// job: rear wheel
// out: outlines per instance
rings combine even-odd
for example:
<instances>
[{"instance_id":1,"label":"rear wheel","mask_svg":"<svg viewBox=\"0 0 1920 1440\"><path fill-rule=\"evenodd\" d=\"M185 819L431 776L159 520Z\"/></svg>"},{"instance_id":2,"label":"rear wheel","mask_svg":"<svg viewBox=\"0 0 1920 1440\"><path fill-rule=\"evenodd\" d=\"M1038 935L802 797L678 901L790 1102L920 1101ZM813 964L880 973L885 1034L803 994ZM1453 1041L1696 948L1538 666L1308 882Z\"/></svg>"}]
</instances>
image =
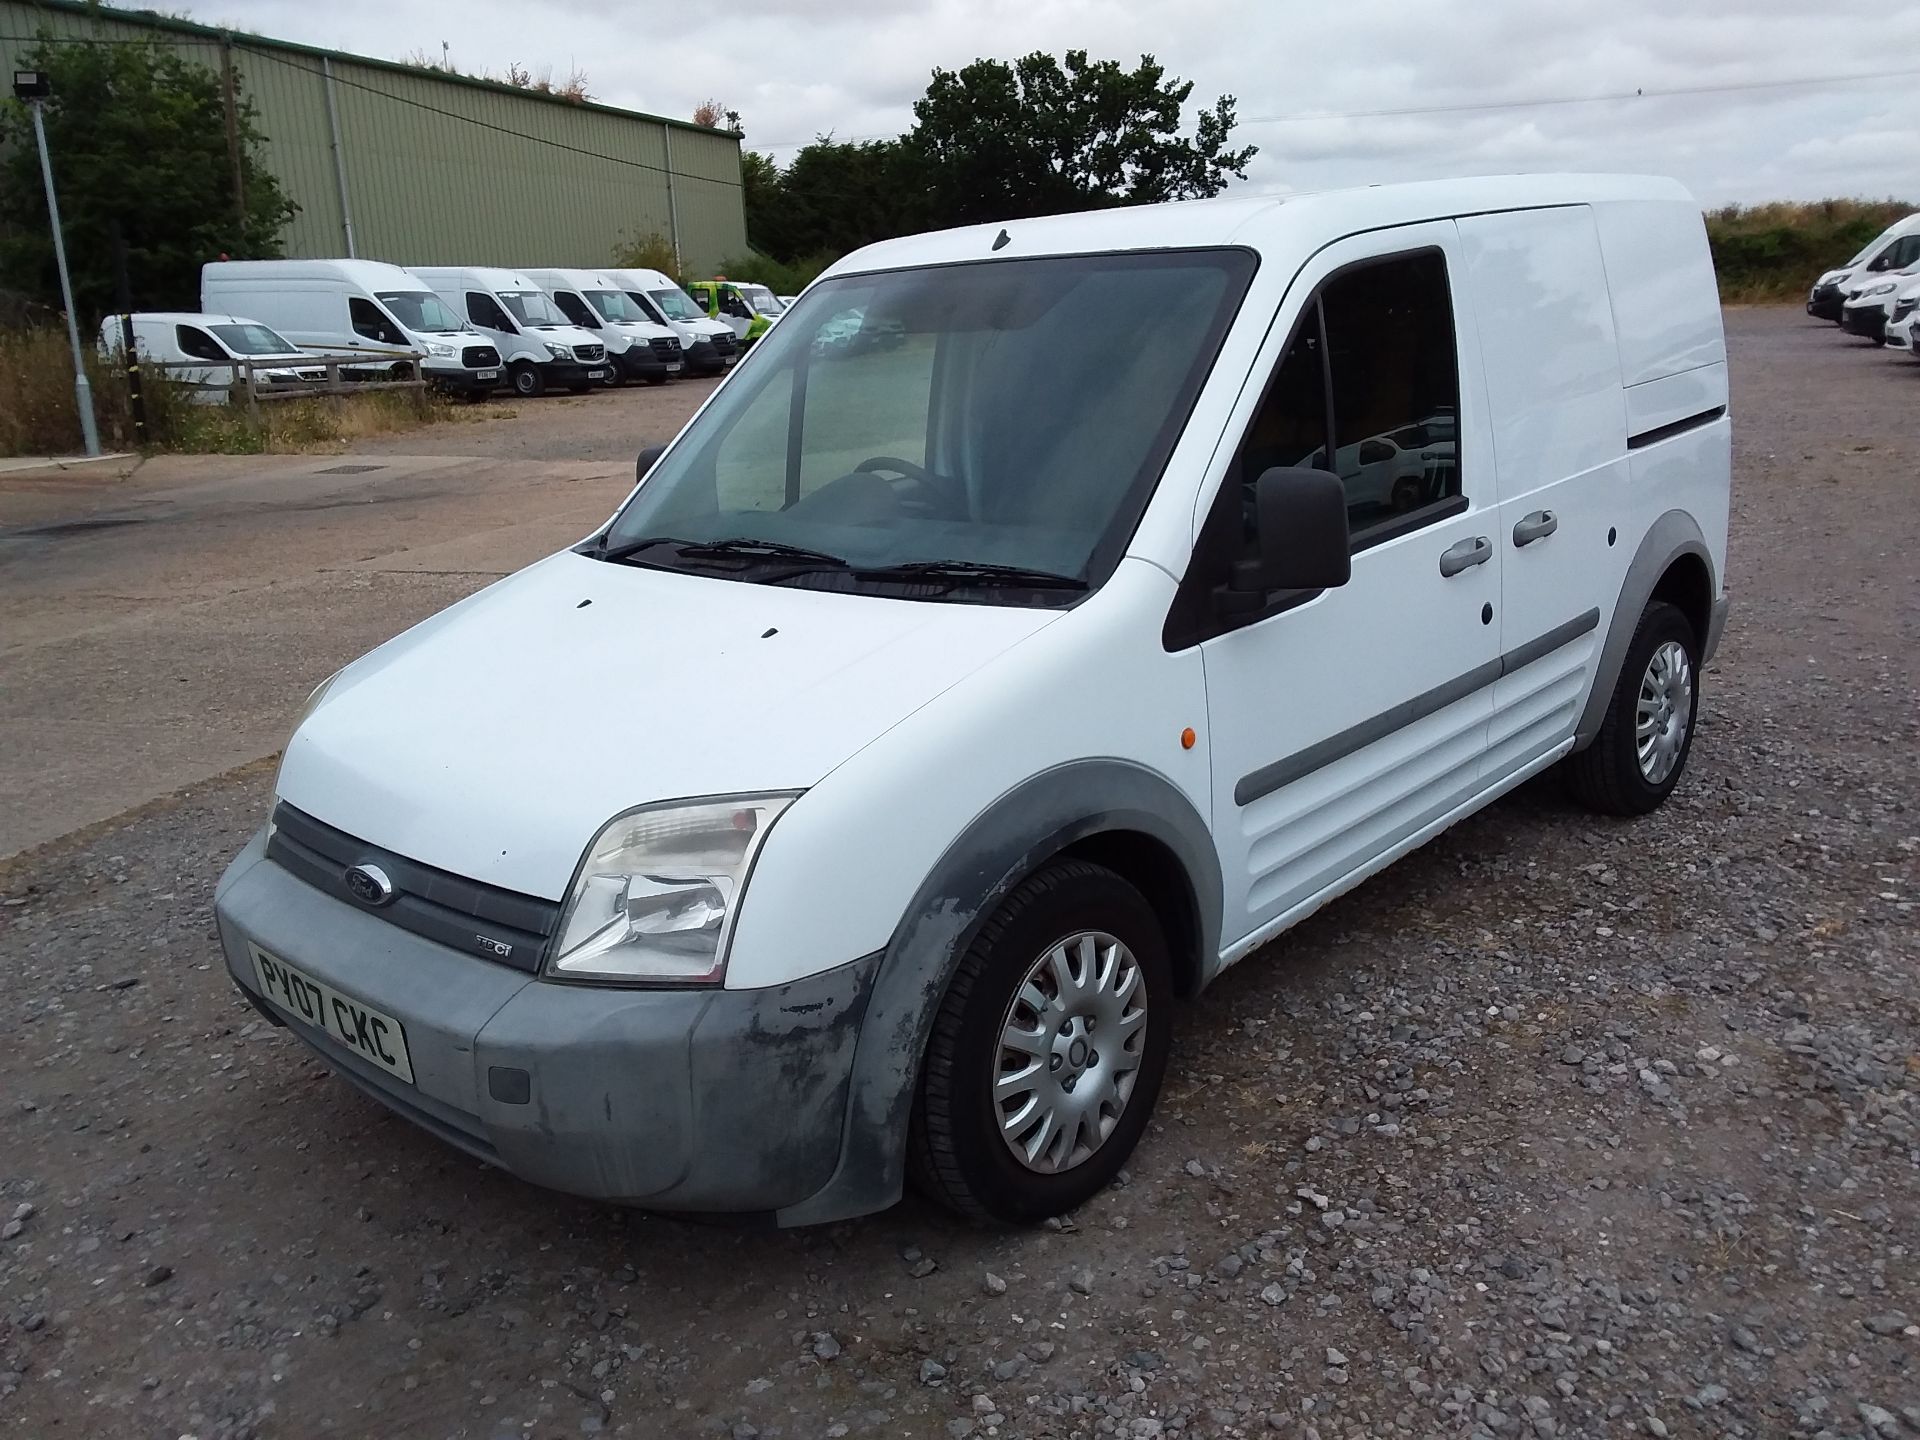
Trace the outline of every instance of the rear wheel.
<instances>
[{"instance_id":1,"label":"rear wheel","mask_svg":"<svg viewBox=\"0 0 1920 1440\"><path fill-rule=\"evenodd\" d=\"M1567 758L1566 778L1577 800L1600 813L1626 816L1646 814L1659 806L1676 787L1690 753L1698 707L1699 640L1686 616L1671 603L1655 601L1644 611L1628 649L1599 732L1589 747Z\"/></svg>"},{"instance_id":2,"label":"rear wheel","mask_svg":"<svg viewBox=\"0 0 1920 1440\"><path fill-rule=\"evenodd\" d=\"M511 366L509 372L510 383L516 394L525 398L537 397L544 393L545 387L544 378L536 366L529 362L521 361Z\"/></svg>"},{"instance_id":3,"label":"rear wheel","mask_svg":"<svg viewBox=\"0 0 1920 1440\"><path fill-rule=\"evenodd\" d=\"M1071 1210L1103 1188L1120 1169L1145 1129L1164 1075L1171 1040L1171 966L1165 938L1150 904L1113 871L1079 860L1045 867L1012 891L964 954L934 1023L915 1100L909 1157L915 1185L930 1197L969 1217L1022 1224Z\"/></svg>"}]
</instances>

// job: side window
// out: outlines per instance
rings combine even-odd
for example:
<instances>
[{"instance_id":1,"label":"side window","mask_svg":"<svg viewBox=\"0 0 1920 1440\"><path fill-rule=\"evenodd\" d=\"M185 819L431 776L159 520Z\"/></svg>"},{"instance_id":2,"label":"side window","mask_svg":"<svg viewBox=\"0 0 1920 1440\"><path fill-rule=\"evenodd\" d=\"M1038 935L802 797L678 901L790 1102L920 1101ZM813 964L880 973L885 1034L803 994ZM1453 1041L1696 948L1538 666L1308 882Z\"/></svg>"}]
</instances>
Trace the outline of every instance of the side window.
<instances>
[{"instance_id":1,"label":"side window","mask_svg":"<svg viewBox=\"0 0 1920 1440\"><path fill-rule=\"evenodd\" d=\"M1459 388L1453 315L1444 258L1434 250L1365 265L1334 277L1321 294L1328 349L1334 426L1334 467L1347 491L1349 526L1357 543L1364 543L1367 530L1439 504L1462 493L1456 435Z\"/></svg>"},{"instance_id":2,"label":"side window","mask_svg":"<svg viewBox=\"0 0 1920 1440\"><path fill-rule=\"evenodd\" d=\"M1920 233L1901 238L1890 251L1892 258L1888 268L1897 270L1906 268L1920 259Z\"/></svg>"},{"instance_id":3,"label":"side window","mask_svg":"<svg viewBox=\"0 0 1920 1440\"><path fill-rule=\"evenodd\" d=\"M499 304L489 295L482 292L468 292L466 297L468 316L471 322L481 327L511 333L518 333L515 326Z\"/></svg>"},{"instance_id":4,"label":"side window","mask_svg":"<svg viewBox=\"0 0 1920 1440\"><path fill-rule=\"evenodd\" d=\"M387 317L371 302L361 297L350 297L349 302L350 319L355 332L364 338L385 344L400 344L402 340Z\"/></svg>"},{"instance_id":5,"label":"side window","mask_svg":"<svg viewBox=\"0 0 1920 1440\"><path fill-rule=\"evenodd\" d=\"M601 321L589 308L580 296L571 292L561 291L555 293L554 298L556 304L565 317L575 325L592 330L602 329Z\"/></svg>"},{"instance_id":6,"label":"side window","mask_svg":"<svg viewBox=\"0 0 1920 1440\"><path fill-rule=\"evenodd\" d=\"M182 353L193 358L214 361L223 361L229 358L209 334L199 328L183 324L176 326L176 341Z\"/></svg>"}]
</instances>

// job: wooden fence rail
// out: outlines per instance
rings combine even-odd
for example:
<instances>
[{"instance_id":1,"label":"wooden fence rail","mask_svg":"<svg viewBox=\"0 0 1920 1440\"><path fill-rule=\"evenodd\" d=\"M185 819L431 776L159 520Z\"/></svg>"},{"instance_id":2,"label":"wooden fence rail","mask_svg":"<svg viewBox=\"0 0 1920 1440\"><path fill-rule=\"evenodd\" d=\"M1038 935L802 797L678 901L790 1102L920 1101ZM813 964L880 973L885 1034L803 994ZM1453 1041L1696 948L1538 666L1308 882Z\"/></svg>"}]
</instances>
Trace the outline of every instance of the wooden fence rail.
<instances>
[{"instance_id":1,"label":"wooden fence rail","mask_svg":"<svg viewBox=\"0 0 1920 1440\"><path fill-rule=\"evenodd\" d=\"M382 390L419 390L427 386L419 368L424 354L409 349L345 354L307 353L296 358L162 361L143 358L139 363L144 372L233 371L235 378L226 382L186 379L169 381L182 389L226 392L230 403L245 403L250 416L257 417L259 402L333 395L346 395ZM411 369L410 379L351 379L341 373L347 369L372 370L386 368L403 363ZM323 369L324 379L262 382L260 371L303 371Z\"/></svg>"}]
</instances>

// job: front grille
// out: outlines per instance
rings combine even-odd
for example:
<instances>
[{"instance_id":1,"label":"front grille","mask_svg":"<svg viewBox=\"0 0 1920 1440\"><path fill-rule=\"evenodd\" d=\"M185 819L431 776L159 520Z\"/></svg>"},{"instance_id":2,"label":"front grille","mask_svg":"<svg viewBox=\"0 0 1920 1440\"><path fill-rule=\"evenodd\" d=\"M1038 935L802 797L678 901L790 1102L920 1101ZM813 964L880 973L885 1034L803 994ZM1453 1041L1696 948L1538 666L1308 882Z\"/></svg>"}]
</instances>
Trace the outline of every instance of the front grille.
<instances>
[{"instance_id":1,"label":"front grille","mask_svg":"<svg viewBox=\"0 0 1920 1440\"><path fill-rule=\"evenodd\" d=\"M494 367L500 364L499 354L494 347L485 345L466 346L461 353L462 365L468 368L479 368Z\"/></svg>"},{"instance_id":2,"label":"front grille","mask_svg":"<svg viewBox=\"0 0 1920 1440\"><path fill-rule=\"evenodd\" d=\"M736 345L735 338L731 333L712 335L711 342L716 352L724 355L733 353Z\"/></svg>"},{"instance_id":3,"label":"front grille","mask_svg":"<svg viewBox=\"0 0 1920 1440\"><path fill-rule=\"evenodd\" d=\"M535 974L546 944L557 928L561 907L554 902L489 885L418 862L351 836L283 802L275 806L267 856L299 879L334 898L454 950ZM344 878L349 867L377 865L393 883L395 898L383 905L370 907L353 895Z\"/></svg>"},{"instance_id":4,"label":"front grille","mask_svg":"<svg viewBox=\"0 0 1920 1440\"><path fill-rule=\"evenodd\" d=\"M573 352L576 360L589 363L597 363L605 358L605 349L603 345L596 343L589 343L573 346Z\"/></svg>"},{"instance_id":5,"label":"front grille","mask_svg":"<svg viewBox=\"0 0 1920 1440\"><path fill-rule=\"evenodd\" d=\"M666 360L678 359L682 350L676 337L656 337L649 340L650 348L656 357Z\"/></svg>"}]
</instances>

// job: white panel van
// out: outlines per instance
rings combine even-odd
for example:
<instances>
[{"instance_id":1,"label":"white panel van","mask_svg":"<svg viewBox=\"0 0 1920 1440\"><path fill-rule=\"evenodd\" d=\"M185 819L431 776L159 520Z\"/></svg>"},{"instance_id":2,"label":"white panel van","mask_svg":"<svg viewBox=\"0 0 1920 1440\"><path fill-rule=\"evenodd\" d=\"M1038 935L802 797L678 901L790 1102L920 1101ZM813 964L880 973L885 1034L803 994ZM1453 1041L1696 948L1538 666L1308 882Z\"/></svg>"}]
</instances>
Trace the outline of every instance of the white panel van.
<instances>
[{"instance_id":1,"label":"white panel van","mask_svg":"<svg viewBox=\"0 0 1920 1440\"><path fill-rule=\"evenodd\" d=\"M516 394L532 398L554 387L581 393L607 381L609 370L605 345L600 336L571 324L531 276L498 267L416 267L411 273L432 288L449 307L496 347L504 363L508 383Z\"/></svg>"},{"instance_id":2,"label":"white panel van","mask_svg":"<svg viewBox=\"0 0 1920 1440\"><path fill-rule=\"evenodd\" d=\"M594 535L467 599L347 666L314 691L285 751L268 822L225 873L214 906L231 979L350 1082L448 1142L547 1187L661 1209L753 1212L796 1225L884 1208L911 1182L963 1214L1019 1223L1073 1209L1113 1177L1147 1126L1172 1055L1176 1004L1334 898L1550 766L1598 814L1645 816L1685 781L1707 667L1724 628L1731 427L1720 311L1700 208L1677 183L1634 177L1529 175L1201 202L1014 221L888 241L846 256L809 288L666 448L641 455L636 489ZM850 314L898 338L891 347L818 346ZM1406 460L1383 483L1368 443L1384 436Z\"/></svg>"},{"instance_id":3,"label":"white panel van","mask_svg":"<svg viewBox=\"0 0 1920 1440\"><path fill-rule=\"evenodd\" d=\"M502 384L502 360L492 344L455 315L425 284L400 267L366 259L213 261L202 266L202 302L205 309L255 315L299 344L328 354L364 354L379 360L397 351L420 353L420 376L445 392L481 398ZM385 361L358 373L385 377L393 363Z\"/></svg>"},{"instance_id":4,"label":"white panel van","mask_svg":"<svg viewBox=\"0 0 1920 1440\"><path fill-rule=\"evenodd\" d=\"M136 352L142 361L164 364L156 377L184 387L190 403L227 404L246 375L241 361L252 364L256 389L320 385L327 380L327 369L287 338L255 320L229 314L189 312L137 312L130 315ZM114 359L125 352L123 317L114 313L103 320L99 340L100 353Z\"/></svg>"},{"instance_id":5,"label":"white panel van","mask_svg":"<svg viewBox=\"0 0 1920 1440\"><path fill-rule=\"evenodd\" d=\"M606 346L609 363L606 383L612 386L626 380L642 380L659 385L684 370L681 338L669 327L658 322L599 271L578 269L529 268L523 272L545 289L569 322L598 336Z\"/></svg>"},{"instance_id":6,"label":"white panel van","mask_svg":"<svg viewBox=\"0 0 1920 1440\"><path fill-rule=\"evenodd\" d=\"M681 338L687 372L695 375L720 373L737 362L741 352L729 325L710 318L688 294L663 272L647 268L611 269L601 272L653 318L671 327Z\"/></svg>"},{"instance_id":7,"label":"white panel van","mask_svg":"<svg viewBox=\"0 0 1920 1440\"><path fill-rule=\"evenodd\" d=\"M1842 266L1823 273L1812 286L1806 306L1809 315L1838 322L1843 320L1843 308L1851 292L1889 272L1901 270L1920 260L1920 211L1896 221Z\"/></svg>"}]
</instances>

